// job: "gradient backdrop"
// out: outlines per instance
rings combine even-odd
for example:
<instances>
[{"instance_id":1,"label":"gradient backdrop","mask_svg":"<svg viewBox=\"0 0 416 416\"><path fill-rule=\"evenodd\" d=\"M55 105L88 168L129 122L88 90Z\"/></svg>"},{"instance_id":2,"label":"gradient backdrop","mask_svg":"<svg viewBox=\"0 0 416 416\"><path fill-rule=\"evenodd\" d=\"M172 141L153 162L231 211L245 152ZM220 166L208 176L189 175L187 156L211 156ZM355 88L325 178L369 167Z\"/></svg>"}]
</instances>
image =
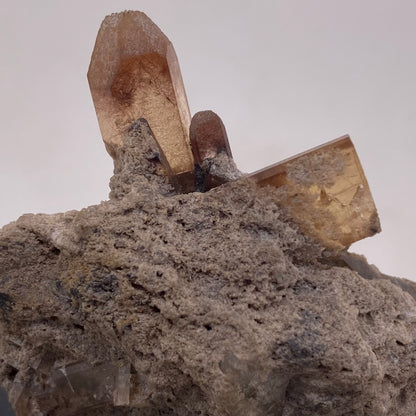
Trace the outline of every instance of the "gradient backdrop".
<instances>
[{"instance_id":1,"label":"gradient backdrop","mask_svg":"<svg viewBox=\"0 0 416 416\"><path fill-rule=\"evenodd\" d=\"M414 207L415 203L416 61L416 2L412 0L325 0L189 1L137 0L5 1L0 4L0 98L1 143L0 166L1 203L0 226L27 212L52 213L81 208L106 199L113 165L103 146L86 78L90 57L100 23L106 14L127 9L143 10L156 22L173 42L179 58L192 114L210 108L221 116L227 128L234 155L240 170L250 172L347 133L351 135L363 165L380 214L383 230L381 234L354 245L351 250L364 254L384 272L416 280L413 264L416 245Z\"/></svg>"}]
</instances>

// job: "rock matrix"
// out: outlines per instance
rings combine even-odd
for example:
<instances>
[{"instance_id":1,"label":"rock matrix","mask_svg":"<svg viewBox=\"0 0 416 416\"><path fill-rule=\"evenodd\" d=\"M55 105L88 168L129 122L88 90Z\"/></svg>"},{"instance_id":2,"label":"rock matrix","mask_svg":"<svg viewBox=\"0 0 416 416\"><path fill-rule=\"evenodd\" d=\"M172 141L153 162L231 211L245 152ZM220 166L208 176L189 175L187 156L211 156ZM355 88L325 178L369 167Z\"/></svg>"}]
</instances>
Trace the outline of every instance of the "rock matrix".
<instances>
[{"instance_id":1,"label":"rock matrix","mask_svg":"<svg viewBox=\"0 0 416 416\"><path fill-rule=\"evenodd\" d=\"M356 255L332 253L298 231L279 201L279 189L259 186L252 180L243 177L221 185L209 191L177 194L169 183L147 123L141 119L131 126L122 146L115 149L115 174L111 181L110 200L83 210L51 215L27 214L0 230L0 380L19 416L119 415L140 416L304 416L331 415L348 416L416 415L416 306L412 282L387 278Z\"/></svg>"}]
</instances>

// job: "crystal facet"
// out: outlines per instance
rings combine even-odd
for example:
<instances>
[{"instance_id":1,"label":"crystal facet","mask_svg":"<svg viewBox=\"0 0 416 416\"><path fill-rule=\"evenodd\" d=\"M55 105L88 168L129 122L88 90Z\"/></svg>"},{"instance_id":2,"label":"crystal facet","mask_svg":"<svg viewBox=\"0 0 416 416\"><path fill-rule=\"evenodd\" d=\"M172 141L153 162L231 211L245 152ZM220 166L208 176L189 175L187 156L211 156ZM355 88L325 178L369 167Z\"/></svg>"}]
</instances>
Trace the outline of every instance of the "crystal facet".
<instances>
[{"instance_id":1,"label":"crystal facet","mask_svg":"<svg viewBox=\"0 0 416 416\"><path fill-rule=\"evenodd\" d=\"M130 124L139 118L146 118L167 161L168 175L181 175L194 170L194 164L189 141L190 113L177 58L172 44L156 25L142 12L129 11L108 16L104 20L98 33L88 73L88 79L103 139L109 153L114 157L115 148L122 145L123 137Z\"/></svg>"},{"instance_id":2,"label":"crystal facet","mask_svg":"<svg viewBox=\"0 0 416 416\"><path fill-rule=\"evenodd\" d=\"M280 203L286 208L293 219L297 223L304 233L315 238L325 246L332 249L342 249L359 240L373 235L381 231L378 214L365 176L356 152L348 135L335 140L256 172L250 175L260 186L270 185L279 188L281 199Z\"/></svg>"}]
</instances>

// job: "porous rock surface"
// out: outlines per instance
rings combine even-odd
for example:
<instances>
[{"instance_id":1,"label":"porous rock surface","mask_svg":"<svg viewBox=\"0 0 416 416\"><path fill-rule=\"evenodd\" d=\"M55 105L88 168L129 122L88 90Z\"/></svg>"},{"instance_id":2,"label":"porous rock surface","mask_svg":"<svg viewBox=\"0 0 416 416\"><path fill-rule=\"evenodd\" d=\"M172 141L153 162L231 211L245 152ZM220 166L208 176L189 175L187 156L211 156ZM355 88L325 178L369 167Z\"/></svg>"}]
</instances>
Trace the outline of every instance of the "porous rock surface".
<instances>
[{"instance_id":1,"label":"porous rock surface","mask_svg":"<svg viewBox=\"0 0 416 416\"><path fill-rule=\"evenodd\" d=\"M144 122L139 120L132 128L117 156L109 201L82 210L52 215L25 215L2 229L0 235L0 382L9 391L17 376L28 384L32 376L31 367L37 358L45 355L63 363L81 361L96 363L121 359L132 363L133 374L130 406L84 411L82 415L265 416L348 415L352 416L411 415L416 414L416 304L412 296L381 275L370 280L351 270L341 261L331 263L323 248L302 236L279 206L279 192L270 188L257 188L255 184L244 178L225 184L206 193L175 194L165 179L154 144Z\"/></svg>"}]
</instances>

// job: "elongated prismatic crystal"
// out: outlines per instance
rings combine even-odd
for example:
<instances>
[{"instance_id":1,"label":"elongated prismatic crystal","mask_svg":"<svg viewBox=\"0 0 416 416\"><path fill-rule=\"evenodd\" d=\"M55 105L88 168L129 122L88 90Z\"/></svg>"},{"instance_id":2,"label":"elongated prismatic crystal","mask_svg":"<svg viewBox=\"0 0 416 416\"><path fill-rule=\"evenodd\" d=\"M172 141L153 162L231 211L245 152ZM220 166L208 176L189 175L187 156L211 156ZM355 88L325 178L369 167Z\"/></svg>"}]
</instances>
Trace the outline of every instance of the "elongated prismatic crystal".
<instances>
[{"instance_id":1,"label":"elongated prismatic crystal","mask_svg":"<svg viewBox=\"0 0 416 416\"><path fill-rule=\"evenodd\" d=\"M115 149L123 144L123 137L131 123L140 118L147 120L164 155L168 175L185 175L195 169L189 141L190 114L177 57L172 44L156 25L142 12L128 11L107 16L102 23L95 44L88 73L88 79L103 139L110 155L114 156Z\"/></svg>"}]
</instances>

